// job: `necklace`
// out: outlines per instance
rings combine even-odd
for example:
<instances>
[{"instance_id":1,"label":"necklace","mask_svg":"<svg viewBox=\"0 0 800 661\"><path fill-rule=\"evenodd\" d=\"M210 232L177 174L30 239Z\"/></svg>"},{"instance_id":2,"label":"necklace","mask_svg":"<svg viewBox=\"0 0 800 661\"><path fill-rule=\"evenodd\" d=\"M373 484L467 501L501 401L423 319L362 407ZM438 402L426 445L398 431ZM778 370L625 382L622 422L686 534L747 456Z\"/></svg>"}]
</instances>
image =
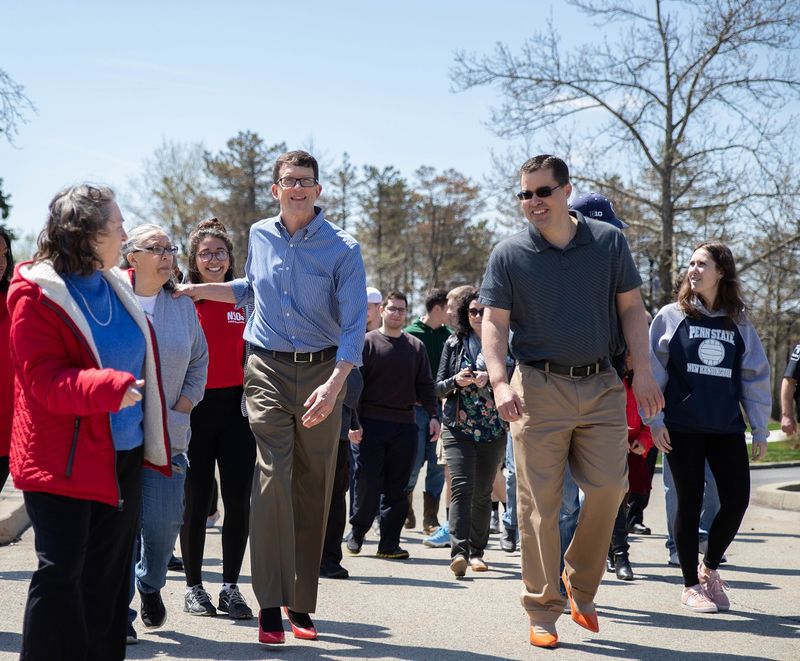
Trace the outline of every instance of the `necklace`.
<instances>
[{"instance_id":1,"label":"necklace","mask_svg":"<svg viewBox=\"0 0 800 661\"><path fill-rule=\"evenodd\" d=\"M109 312L108 313L108 319L104 322L100 321L94 314L88 302L78 287L74 282L68 281L72 288L80 297L83 302L85 309L98 326L107 327L111 322L113 315L113 308L111 299L110 288L105 279L101 275L101 279L105 285L106 297Z\"/></svg>"}]
</instances>

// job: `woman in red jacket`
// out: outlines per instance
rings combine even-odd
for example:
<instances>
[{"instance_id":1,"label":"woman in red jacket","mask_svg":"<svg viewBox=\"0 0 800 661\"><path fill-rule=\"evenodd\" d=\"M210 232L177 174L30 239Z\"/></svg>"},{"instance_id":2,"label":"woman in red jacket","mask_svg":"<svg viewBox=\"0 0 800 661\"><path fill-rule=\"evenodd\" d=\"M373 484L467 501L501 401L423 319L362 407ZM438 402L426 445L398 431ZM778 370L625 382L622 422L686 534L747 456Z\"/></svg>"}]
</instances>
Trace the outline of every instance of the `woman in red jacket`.
<instances>
[{"instance_id":1,"label":"woman in red jacket","mask_svg":"<svg viewBox=\"0 0 800 661\"><path fill-rule=\"evenodd\" d=\"M78 185L57 193L50 204L47 223L39 237L36 258L17 267L7 295L12 320L10 342L16 382L16 396L10 452L10 467L15 486L23 491L26 508L34 528L38 566L31 579L25 613L21 657L22 661L62 659L116 661L125 658L128 590L134 536L139 515L143 460L169 474L170 450L152 332L126 277L116 266L125 234L122 217L110 188Z\"/></svg>"},{"instance_id":2,"label":"woman in red jacket","mask_svg":"<svg viewBox=\"0 0 800 661\"><path fill-rule=\"evenodd\" d=\"M10 317L8 312L6 300L8 287L14 266L13 256L11 250L11 234L4 228L0 226L0 489L1 491L7 479L9 471L9 452L13 406L13 371L9 350Z\"/></svg>"},{"instance_id":3,"label":"woman in red jacket","mask_svg":"<svg viewBox=\"0 0 800 661\"><path fill-rule=\"evenodd\" d=\"M633 376L629 354L625 355L626 371L622 378L626 393L626 408L628 432L628 472L629 490L620 505L614 527L607 562L607 571L614 572L619 579L629 581L635 578L630 564L627 523L628 497L629 493L643 493L650 490L650 475L645 460L646 455L653 446L653 440L649 427L643 423L638 411L638 407L631 387Z\"/></svg>"}]
</instances>

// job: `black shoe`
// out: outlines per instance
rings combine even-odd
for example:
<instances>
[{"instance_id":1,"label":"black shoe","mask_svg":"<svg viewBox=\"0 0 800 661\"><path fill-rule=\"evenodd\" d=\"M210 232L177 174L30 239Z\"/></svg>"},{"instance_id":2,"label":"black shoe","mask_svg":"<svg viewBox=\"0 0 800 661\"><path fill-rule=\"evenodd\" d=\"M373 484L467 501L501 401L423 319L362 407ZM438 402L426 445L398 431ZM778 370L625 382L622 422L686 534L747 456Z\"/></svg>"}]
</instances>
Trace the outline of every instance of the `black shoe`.
<instances>
[{"instance_id":1,"label":"black shoe","mask_svg":"<svg viewBox=\"0 0 800 661\"><path fill-rule=\"evenodd\" d=\"M396 560L400 560L409 558L409 553L405 550L398 546L391 549L384 550L380 550L380 548L376 554L376 557L384 559Z\"/></svg>"},{"instance_id":2,"label":"black shoe","mask_svg":"<svg viewBox=\"0 0 800 661\"><path fill-rule=\"evenodd\" d=\"M181 558L178 557L173 554L170 559L166 568L170 571L179 572L184 572L184 565Z\"/></svg>"},{"instance_id":3,"label":"black shoe","mask_svg":"<svg viewBox=\"0 0 800 661\"><path fill-rule=\"evenodd\" d=\"M332 563L330 564L325 564L320 567L320 577L335 579L345 579L349 578L349 572L338 563Z\"/></svg>"},{"instance_id":4,"label":"black shoe","mask_svg":"<svg viewBox=\"0 0 800 661\"><path fill-rule=\"evenodd\" d=\"M628 527L628 531L630 534L645 535L651 535L651 528L639 523L635 523Z\"/></svg>"},{"instance_id":5,"label":"black shoe","mask_svg":"<svg viewBox=\"0 0 800 661\"><path fill-rule=\"evenodd\" d=\"M516 536L517 532L516 529L510 528L506 528L503 536L500 541L500 545L502 550L508 553L513 553L516 549Z\"/></svg>"},{"instance_id":6,"label":"black shoe","mask_svg":"<svg viewBox=\"0 0 800 661\"><path fill-rule=\"evenodd\" d=\"M634 575L629 560L628 553L621 553L619 554L615 554L613 563L614 565L614 570L618 579L626 581L630 581L634 580Z\"/></svg>"},{"instance_id":7,"label":"black shoe","mask_svg":"<svg viewBox=\"0 0 800 661\"><path fill-rule=\"evenodd\" d=\"M363 543L363 539L357 539L355 535L351 532L350 536L346 543L346 548L349 554L354 555L358 555L361 551Z\"/></svg>"},{"instance_id":8,"label":"black shoe","mask_svg":"<svg viewBox=\"0 0 800 661\"><path fill-rule=\"evenodd\" d=\"M217 612L208 593L204 589L201 583L194 586L186 592L185 596L184 611L192 615L205 616L216 616Z\"/></svg>"},{"instance_id":9,"label":"black shoe","mask_svg":"<svg viewBox=\"0 0 800 661\"><path fill-rule=\"evenodd\" d=\"M606 559L606 571L612 574L615 570L615 563L614 558L612 555L608 555Z\"/></svg>"},{"instance_id":10,"label":"black shoe","mask_svg":"<svg viewBox=\"0 0 800 661\"><path fill-rule=\"evenodd\" d=\"M138 637L132 623L129 622L127 625L126 642L127 646L128 645L138 644Z\"/></svg>"},{"instance_id":11,"label":"black shoe","mask_svg":"<svg viewBox=\"0 0 800 661\"><path fill-rule=\"evenodd\" d=\"M146 593L139 591L141 604L140 611L141 619L146 628L157 628L162 626L166 620L166 610L159 591L151 593Z\"/></svg>"},{"instance_id":12,"label":"black shoe","mask_svg":"<svg viewBox=\"0 0 800 661\"><path fill-rule=\"evenodd\" d=\"M218 610L227 614L230 619L251 619L254 617L252 611L247 604L243 596L236 585L232 585L226 589L224 588L219 592Z\"/></svg>"}]
</instances>

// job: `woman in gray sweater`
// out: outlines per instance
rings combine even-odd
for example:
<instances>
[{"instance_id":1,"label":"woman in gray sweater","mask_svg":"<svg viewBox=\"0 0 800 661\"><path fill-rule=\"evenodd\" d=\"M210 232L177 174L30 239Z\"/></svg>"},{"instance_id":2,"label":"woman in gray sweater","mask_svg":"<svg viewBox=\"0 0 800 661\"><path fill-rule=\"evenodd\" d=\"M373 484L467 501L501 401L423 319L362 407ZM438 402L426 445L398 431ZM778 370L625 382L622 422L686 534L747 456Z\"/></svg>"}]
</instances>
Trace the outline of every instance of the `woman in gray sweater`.
<instances>
[{"instance_id":1,"label":"woman in gray sweater","mask_svg":"<svg viewBox=\"0 0 800 661\"><path fill-rule=\"evenodd\" d=\"M178 252L166 232L156 225L146 224L132 229L123 248L123 268L129 268L134 290L156 335L159 363L168 418L168 430L171 444L172 474L169 478L155 471L146 470L143 475L140 550L135 569L135 582L141 598L141 618L147 628L163 626L166 618L166 610L159 592L166 582L167 566L183 521L184 501L184 484L187 466L187 451L190 439L190 414L193 407L203 398L208 366L207 344L193 304L188 298L173 298L171 294L174 256Z\"/></svg>"}]
</instances>

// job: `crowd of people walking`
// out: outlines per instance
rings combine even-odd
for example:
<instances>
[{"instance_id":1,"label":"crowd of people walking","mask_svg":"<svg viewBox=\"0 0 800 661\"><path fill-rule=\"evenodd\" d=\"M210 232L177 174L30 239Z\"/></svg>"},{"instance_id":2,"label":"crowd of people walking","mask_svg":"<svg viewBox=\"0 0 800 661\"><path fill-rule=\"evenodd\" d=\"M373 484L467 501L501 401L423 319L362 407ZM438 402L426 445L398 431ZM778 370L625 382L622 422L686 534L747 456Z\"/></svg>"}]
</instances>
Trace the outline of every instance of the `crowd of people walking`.
<instances>
[{"instance_id":1,"label":"crowd of people walking","mask_svg":"<svg viewBox=\"0 0 800 661\"><path fill-rule=\"evenodd\" d=\"M634 261L611 202L599 194L573 196L568 166L556 156L539 155L522 164L518 197L527 226L493 248L482 284L430 291L421 318L411 321L406 292L369 289L358 243L316 206L322 190L317 161L303 150L282 154L274 164L272 192L281 213L252 224L243 270L225 225L216 218L198 222L190 234L186 281L177 268L175 238L158 225L142 224L127 231L112 190L81 183L54 196L34 259L14 265L10 234L0 231L0 488L10 471L32 521L38 559L25 608L21 660L122 659L136 636L132 600L138 592L141 622L147 628L163 627L172 608L160 596L178 541L186 583L182 611L193 616L255 617L238 586L248 540L260 643L274 645L285 642L284 616L294 637L315 640L318 578L346 579L342 548L358 555L371 528L380 536L376 556L395 562L410 557L400 545L402 529L421 526L428 546L450 548L441 566L455 577L492 570L484 556L491 530L500 532L500 503L504 507L501 546L506 552L521 550L522 605L530 619L530 644L555 648L562 613L593 633L601 629L594 598L605 570L633 581L628 533L650 533L643 521L657 450L664 453L670 476L670 563L680 565L685 587L676 603L701 614L731 608L719 570L749 503L749 476L744 411L753 433L753 457L764 457L770 406L769 365L756 331L748 321L733 255L724 243L701 242L692 255L674 302L657 312L649 325ZM207 518L216 508L216 472L223 505L221 585L207 588L203 575ZM421 521L411 507L417 481L424 482Z\"/></svg>"}]
</instances>

